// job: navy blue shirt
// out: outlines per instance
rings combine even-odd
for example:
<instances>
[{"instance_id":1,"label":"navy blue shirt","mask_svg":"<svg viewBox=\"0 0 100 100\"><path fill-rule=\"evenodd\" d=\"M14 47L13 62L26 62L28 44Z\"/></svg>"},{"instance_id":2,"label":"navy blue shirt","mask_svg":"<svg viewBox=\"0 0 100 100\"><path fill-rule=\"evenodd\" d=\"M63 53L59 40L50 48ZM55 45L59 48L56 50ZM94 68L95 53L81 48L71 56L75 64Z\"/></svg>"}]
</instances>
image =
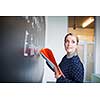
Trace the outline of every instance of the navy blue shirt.
<instances>
[{"instance_id":1,"label":"navy blue shirt","mask_svg":"<svg viewBox=\"0 0 100 100\"><path fill-rule=\"evenodd\" d=\"M59 67L60 67L62 71L65 76L65 78L62 76L58 78L56 82L59 83L82 83L84 79L84 68L82 62L81 63L80 59L78 55L74 56L71 58L67 58L67 55L65 55L59 65Z\"/></svg>"}]
</instances>

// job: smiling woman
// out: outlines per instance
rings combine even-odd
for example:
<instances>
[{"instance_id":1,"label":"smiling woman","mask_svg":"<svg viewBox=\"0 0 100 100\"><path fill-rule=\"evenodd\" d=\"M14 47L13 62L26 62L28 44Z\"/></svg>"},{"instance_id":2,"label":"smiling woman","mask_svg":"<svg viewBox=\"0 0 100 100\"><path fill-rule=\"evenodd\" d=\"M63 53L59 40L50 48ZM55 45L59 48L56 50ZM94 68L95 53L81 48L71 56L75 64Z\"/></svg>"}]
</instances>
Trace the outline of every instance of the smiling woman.
<instances>
[{"instance_id":1,"label":"smiling woman","mask_svg":"<svg viewBox=\"0 0 100 100\"><path fill-rule=\"evenodd\" d=\"M67 34L64 41L65 49L67 51L67 55L71 55L71 54L76 52L77 50L77 46L79 42L79 40L77 36L74 34L70 33L68 34Z\"/></svg>"},{"instance_id":2,"label":"smiling woman","mask_svg":"<svg viewBox=\"0 0 100 100\"><path fill-rule=\"evenodd\" d=\"M56 82L59 83L78 83L83 82L84 78L84 68L82 62L80 60L79 56L77 54L77 46L79 41L77 36L71 33L70 33L66 35L64 40L64 44L66 52L67 53L63 58L59 65L59 66L61 69L65 77L64 77L60 74L58 74L58 70L56 69L55 68L55 73L57 80Z\"/></svg>"},{"instance_id":3,"label":"smiling woman","mask_svg":"<svg viewBox=\"0 0 100 100\"><path fill-rule=\"evenodd\" d=\"M65 37L64 41L65 51L66 49L66 54L62 59L59 65L57 66L55 63L56 67L53 68L53 70L55 73L56 82L59 83L82 83L84 79L84 68L82 63L77 53L77 48L79 40L77 36L72 33L68 33ZM45 53L47 54L45 59L47 59L46 62L47 60L47 64L49 67L52 66L48 61L48 58L51 62L52 60L52 58L50 58L51 56L49 58L48 54L49 56L49 53Z\"/></svg>"}]
</instances>

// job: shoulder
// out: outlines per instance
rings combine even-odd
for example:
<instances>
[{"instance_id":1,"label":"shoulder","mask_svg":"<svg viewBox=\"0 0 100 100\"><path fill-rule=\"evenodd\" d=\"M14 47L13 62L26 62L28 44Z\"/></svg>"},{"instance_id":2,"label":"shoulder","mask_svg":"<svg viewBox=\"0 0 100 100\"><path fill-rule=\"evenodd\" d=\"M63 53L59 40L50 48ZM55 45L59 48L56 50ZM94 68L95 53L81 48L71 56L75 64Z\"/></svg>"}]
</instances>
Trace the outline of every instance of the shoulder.
<instances>
[{"instance_id":1,"label":"shoulder","mask_svg":"<svg viewBox=\"0 0 100 100\"><path fill-rule=\"evenodd\" d=\"M67 55L65 55L62 59L62 61L66 59L67 57Z\"/></svg>"},{"instance_id":2,"label":"shoulder","mask_svg":"<svg viewBox=\"0 0 100 100\"><path fill-rule=\"evenodd\" d=\"M62 59L60 63L59 62L59 66L65 66L67 62L67 59L66 54Z\"/></svg>"},{"instance_id":3,"label":"shoulder","mask_svg":"<svg viewBox=\"0 0 100 100\"><path fill-rule=\"evenodd\" d=\"M82 66L83 68L83 64L80 59L78 55L77 55L72 58L72 62L74 66Z\"/></svg>"},{"instance_id":4,"label":"shoulder","mask_svg":"<svg viewBox=\"0 0 100 100\"><path fill-rule=\"evenodd\" d=\"M77 63L81 62L81 61L78 55L72 57L72 61L73 63Z\"/></svg>"}]
</instances>

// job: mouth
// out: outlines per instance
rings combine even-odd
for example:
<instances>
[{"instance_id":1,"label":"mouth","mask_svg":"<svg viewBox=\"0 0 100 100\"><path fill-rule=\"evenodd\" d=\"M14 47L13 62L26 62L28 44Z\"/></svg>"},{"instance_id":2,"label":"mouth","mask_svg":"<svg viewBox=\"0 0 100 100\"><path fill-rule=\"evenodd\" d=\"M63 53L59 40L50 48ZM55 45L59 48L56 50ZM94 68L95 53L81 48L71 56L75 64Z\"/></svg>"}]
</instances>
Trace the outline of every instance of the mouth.
<instances>
[{"instance_id":1,"label":"mouth","mask_svg":"<svg viewBox=\"0 0 100 100\"><path fill-rule=\"evenodd\" d=\"M67 47L67 49L72 49L72 47Z\"/></svg>"}]
</instances>

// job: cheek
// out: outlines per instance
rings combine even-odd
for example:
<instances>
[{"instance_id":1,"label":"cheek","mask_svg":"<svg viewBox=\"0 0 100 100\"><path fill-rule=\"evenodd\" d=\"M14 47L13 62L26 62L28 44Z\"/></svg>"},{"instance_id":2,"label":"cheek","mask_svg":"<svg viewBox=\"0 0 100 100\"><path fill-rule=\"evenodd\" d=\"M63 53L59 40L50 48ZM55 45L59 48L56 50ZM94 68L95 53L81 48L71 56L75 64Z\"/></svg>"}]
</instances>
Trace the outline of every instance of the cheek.
<instances>
[{"instance_id":1,"label":"cheek","mask_svg":"<svg viewBox=\"0 0 100 100\"><path fill-rule=\"evenodd\" d=\"M65 43L64 46L66 50L68 46L69 45Z\"/></svg>"},{"instance_id":2,"label":"cheek","mask_svg":"<svg viewBox=\"0 0 100 100\"><path fill-rule=\"evenodd\" d=\"M64 46L67 47L68 47L68 43L65 43Z\"/></svg>"},{"instance_id":3,"label":"cheek","mask_svg":"<svg viewBox=\"0 0 100 100\"><path fill-rule=\"evenodd\" d=\"M67 52L67 47L65 43L64 46L64 47Z\"/></svg>"},{"instance_id":4,"label":"cheek","mask_svg":"<svg viewBox=\"0 0 100 100\"><path fill-rule=\"evenodd\" d=\"M77 45L74 45L73 48L75 51L77 49Z\"/></svg>"}]
</instances>

